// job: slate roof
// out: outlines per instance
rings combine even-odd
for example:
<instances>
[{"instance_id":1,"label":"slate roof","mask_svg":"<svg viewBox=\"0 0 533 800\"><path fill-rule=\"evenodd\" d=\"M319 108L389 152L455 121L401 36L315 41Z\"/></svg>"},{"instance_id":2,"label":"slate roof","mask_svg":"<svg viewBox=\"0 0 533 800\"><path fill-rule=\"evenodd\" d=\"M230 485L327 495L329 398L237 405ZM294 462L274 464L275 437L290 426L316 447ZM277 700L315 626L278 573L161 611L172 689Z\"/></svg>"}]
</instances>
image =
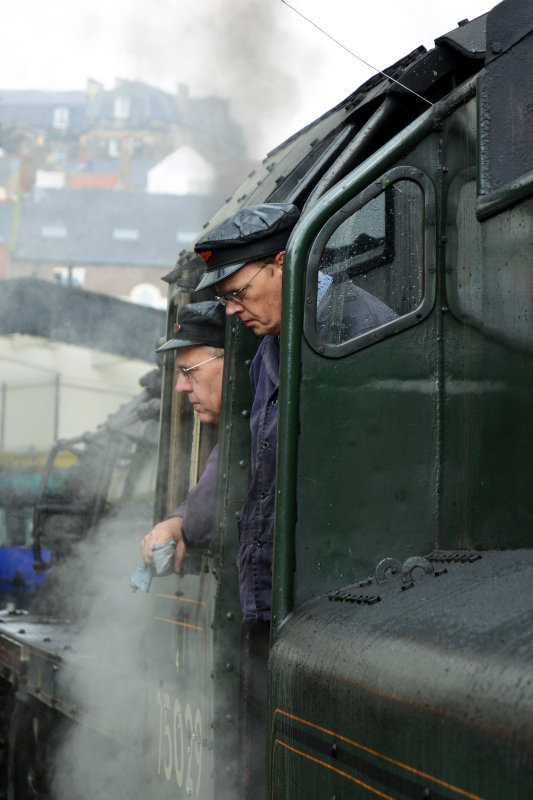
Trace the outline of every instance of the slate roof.
<instances>
[{"instance_id":1,"label":"slate roof","mask_svg":"<svg viewBox=\"0 0 533 800\"><path fill-rule=\"evenodd\" d=\"M6 90L0 89L0 125L20 123L36 128L53 127L54 108L67 107L70 113L69 128L77 128L88 124L92 127L103 120L115 120L115 100L120 97L129 98L129 112L126 121L128 125L148 128L165 123L169 125L180 122L179 113L174 96L164 91L139 82L129 81L121 81L117 87L111 90L103 90L91 95L83 91Z\"/></svg>"},{"instance_id":2,"label":"slate roof","mask_svg":"<svg viewBox=\"0 0 533 800\"><path fill-rule=\"evenodd\" d=\"M19 224L17 240L11 260L86 265L135 265L169 268L175 263L178 254L200 230L223 201L220 197L183 196L152 194L87 188L82 190L36 189L24 197Z\"/></svg>"},{"instance_id":3,"label":"slate roof","mask_svg":"<svg viewBox=\"0 0 533 800\"><path fill-rule=\"evenodd\" d=\"M70 114L69 128L78 128L85 123L87 97L84 91L51 91L29 90L0 90L0 126L6 126L10 124L22 123L33 128L53 127L54 109L61 107L68 107Z\"/></svg>"},{"instance_id":4,"label":"slate roof","mask_svg":"<svg viewBox=\"0 0 533 800\"><path fill-rule=\"evenodd\" d=\"M127 119L128 125L137 125L148 128L164 120L167 124L177 123L179 119L175 98L170 94L154 87L136 81L121 81L119 86L112 90L99 92L90 98L87 104L87 118L92 121L106 119L114 119L115 113L114 105L117 98L126 97L129 101L129 113Z\"/></svg>"},{"instance_id":5,"label":"slate roof","mask_svg":"<svg viewBox=\"0 0 533 800\"><path fill-rule=\"evenodd\" d=\"M219 158L238 157L245 151L244 135L240 127L231 117L228 100L214 97L198 98L189 97L188 89L179 97L152 86L136 81L121 80L115 88L106 91L103 87L94 92L88 91L0 90L0 128L18 125L36 132L54 128L54 110L65 106L69 111L67 126L58 132L78 135L82 132L103 128L109 130L122 130L126 128L133 128L163 132L179 126L193 134L196 145L213 149ZM115 103L124 99L123 110L124 116L117 118Z\"/></svg>"}]
</instances>

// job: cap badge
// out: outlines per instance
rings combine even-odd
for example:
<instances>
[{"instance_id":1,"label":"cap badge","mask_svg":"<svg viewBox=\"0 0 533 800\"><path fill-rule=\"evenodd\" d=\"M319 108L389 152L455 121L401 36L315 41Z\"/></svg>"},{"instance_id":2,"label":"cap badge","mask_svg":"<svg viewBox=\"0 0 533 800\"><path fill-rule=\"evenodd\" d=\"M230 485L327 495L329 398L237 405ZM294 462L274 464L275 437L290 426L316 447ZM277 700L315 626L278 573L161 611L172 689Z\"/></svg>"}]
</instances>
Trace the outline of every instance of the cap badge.
<instances>
[{"instance_id":1,"label":"cap badge","mask_svg":"<svg viewBox=\"0 0 533 800\"><path fill-rule=\"evenodd\" d=\"M207 250L209 251L204 251L199 253L199 254L203 260L207 262L212 255L212 251Z\"/></svg>"}]
</instances>

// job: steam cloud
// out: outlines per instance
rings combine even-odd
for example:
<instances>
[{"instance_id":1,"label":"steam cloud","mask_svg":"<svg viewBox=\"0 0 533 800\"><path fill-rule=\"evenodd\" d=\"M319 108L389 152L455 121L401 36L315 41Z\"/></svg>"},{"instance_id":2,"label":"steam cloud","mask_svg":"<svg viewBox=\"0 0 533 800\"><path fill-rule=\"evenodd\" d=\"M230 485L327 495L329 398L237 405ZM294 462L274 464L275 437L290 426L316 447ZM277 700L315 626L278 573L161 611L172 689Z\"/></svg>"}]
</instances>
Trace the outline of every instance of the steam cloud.
<instances>
[{"instance_id":1,"label":"steam cloud","mask_svg":"<svg viewBox=\"0 0 533 800\"><path fill-rule=\"evenodd\" d=\"M188 83L195 94L229 97L234 116L244 127L251 156L261 155L285 138L276 131L284 116L292 116L299 103L299 93L290 65L292 57L307 60L312 75L312 52L302 47L293 56L288 42L294 41L294 29L289 37L288 31L291 23L290 11L278 0L185 0L177 6L168 0L159 4L159 11L169 22L162 41L160 28L157 33L139 16L131 15L124 36L124 44L131 56L138 74L150 73L159 76L162 86L172 73L177 81Z\"/></svg>"},{"instance_id":2,"label":"steam cloud","mask_svg":"<svg viewBox=\"0 0 533 800\"><path fill-rule=\"evenodd\" d=\"M149 598L139 593L134 596L128 586L129 575L138 560L138 543L150 526L145 523L116 521L103 523L94 537L81 543L71 557L58 567L53 583L54 589L48 600L48 612L68 614L75 631L72 654L65 657L78 668L67 674L72 681L69 687L73 703L81 712L83 723L66 726L60 738L53 765L52 800L124 800L143 795L148 786L150 764L139 758L146 733L145 703L146 683L144 638L146 633L150 603ZM98 720L98 734L91 728L92 720ZM116 745L117 738L128 743L126 747Z\"/></svg>"}]
</instances>

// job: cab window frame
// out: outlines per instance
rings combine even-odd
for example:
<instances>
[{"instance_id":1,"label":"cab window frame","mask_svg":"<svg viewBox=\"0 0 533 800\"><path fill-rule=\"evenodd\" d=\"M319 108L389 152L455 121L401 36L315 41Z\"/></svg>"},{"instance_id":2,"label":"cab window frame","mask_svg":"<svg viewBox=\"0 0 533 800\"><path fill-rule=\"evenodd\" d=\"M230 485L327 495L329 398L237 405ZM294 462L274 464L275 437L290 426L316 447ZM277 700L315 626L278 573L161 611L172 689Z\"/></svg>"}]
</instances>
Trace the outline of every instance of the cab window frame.
<instances>
[{"instance_id":1,"label":"cab window frame","mask_svg":"<svg viewBox=\"0 0 533 800\"><path fill-rule=\"evenodd\" d=\"M392 169L352 198L333 214L316 235L310 248L305 279L304 326L304 336L310 347L321 355L332 358L338 358L360 350L421 322L432 310L435 299L436 248L435 243L436 214L435 191L432 181L425 173L415 167L401 166ZM318 277L326 244L340 225L400 180L408 180L418 185L421 191L421 232L423 261L421 270L422 280L421 302L414 309L375 328L338 343L329 342L321 338L317 329L317 319ZM390 226L385 219L385 228Z\"/></svg>"}]
</instances>

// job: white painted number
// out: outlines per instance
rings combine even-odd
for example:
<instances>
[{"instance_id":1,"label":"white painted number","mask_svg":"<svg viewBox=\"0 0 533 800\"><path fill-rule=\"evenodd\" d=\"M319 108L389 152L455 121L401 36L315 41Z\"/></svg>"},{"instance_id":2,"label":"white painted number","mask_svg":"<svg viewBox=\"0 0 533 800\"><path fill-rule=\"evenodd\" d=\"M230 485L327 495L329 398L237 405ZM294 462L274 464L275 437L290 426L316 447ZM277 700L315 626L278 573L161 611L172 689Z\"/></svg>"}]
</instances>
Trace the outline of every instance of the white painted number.
<instances>
[{"instance_id":1,"label":"white painted number","mask_svg":"<svg viewBox=\"0 0 533 800\"><path fill-rule=\"evenodd\" d=\"M157 702L160 707L160 724L159 737L158 760L158 774L161 774L161 769L162 757L164 750L168 755L168 761L165 757L164 770L166 779L169 781L172 769L172 751L171 746L172 742L171 737L169 721L170 699L169 695L158 690L157 693ZM168 743L168 746L164 746L163 741L164 737Z\"/></svg>"},{"instance_id":2,"label":"white painted number","mask_svg":"<svg viewBox=\"0 0 533 800\"><path fill-rule=\"evenodd\" d=\"M175 766L177 785L181 788L183 781L184 757L184 745L183 724L181 706L179 699L176 697L174 704L174 744ZM178 745L178 739L179 741L179 748Z\"/></svg>"},{"instance_id":3,"label":"white painted number","mask_svg":"<svg viewBox=\"0 0 533 800\"><path fill-rule=\"evenodd\" d=\"M201 773L203 743L202 738L202 721L200 709L197 707L195 718L195 754L198 767L198 773L196 789L196 797L199 797Z\"/></svg>"},{"instance_id":4,"label":"white painted number","mask_svg":"<svg viewBox=\"0 0 533 800\"><path fill-rule=\"evenodd\" d=\"M160 708L158 763L158 775L164 774L166 780L170 781L174 771L178 788L183 787L185 768L185 755L187 759L187 766L185 778L185 790L188 796L194 794L199 798L202 770L203 731L201 709L196 707L194 714L190 703L186 704L184 714L179 698L174 698L172 717L171 721L171 699L169 695L158 689L156 700Z\"/></svg>"}]
</instances>

